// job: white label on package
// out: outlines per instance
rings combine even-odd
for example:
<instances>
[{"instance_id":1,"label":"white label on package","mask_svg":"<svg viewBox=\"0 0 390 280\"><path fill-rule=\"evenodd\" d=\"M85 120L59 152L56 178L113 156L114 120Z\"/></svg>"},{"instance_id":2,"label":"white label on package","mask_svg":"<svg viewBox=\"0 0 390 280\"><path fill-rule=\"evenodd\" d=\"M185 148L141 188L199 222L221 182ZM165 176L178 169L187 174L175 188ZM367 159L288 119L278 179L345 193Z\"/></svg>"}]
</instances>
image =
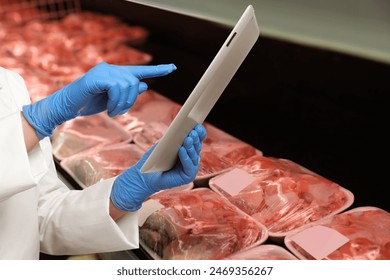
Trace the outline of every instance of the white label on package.
<instances>
[{"instance_id":1,"label":"white label on package","mask_svg":"<svg viewBox=\"0 0 390 280\"><path fill-rule=\"evenodd\" d=\"M141 208L138 212L138 223L139 227L143 227L142 226L148 217L155 212L164 207L163 205L156 200L152 199L149 199L143 203Z\"/></svg>"},{"instance_id":2,"label":"white label on package","mask_svg":"<svg viewBox=\"0 0 390 280\"><path fill-rule=\"evenodd\" d=\"M314 226L294 235L291 239L293 241L302 248L308 253L316 259L320 260L324 258L330 254L335 251L349 241L348 238L337 231L328 227L322 226Z\"/></svg>"},{"instance_id":3,"label":"white label on package","mask_svg":"<svg viewBox=\"0 0 390 280\"><path fill-rule=\"evenodd\" d=\"M233 196L237 194L242 190L248 186L255 181L255 178L244 170L237 168L234 169L226 173L221 175L217 178L214 181L215 186L216 185L225 191L229 194Z\"/></svg>"}]
</instances>

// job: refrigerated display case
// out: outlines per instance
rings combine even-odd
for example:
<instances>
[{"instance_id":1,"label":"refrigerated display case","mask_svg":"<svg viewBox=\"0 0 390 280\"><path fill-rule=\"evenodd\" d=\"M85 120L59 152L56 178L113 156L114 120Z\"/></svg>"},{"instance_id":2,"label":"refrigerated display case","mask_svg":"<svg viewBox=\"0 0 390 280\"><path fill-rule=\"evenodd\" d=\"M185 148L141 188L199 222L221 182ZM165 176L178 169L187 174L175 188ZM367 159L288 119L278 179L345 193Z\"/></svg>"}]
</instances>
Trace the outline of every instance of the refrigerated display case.
<instances>
[{"instance_id":1,"label":"refrigerated display case","mask_svg":"<svg viewBox=\"0 0 390 280\"><path fill-rule=\"evenodd\" d=\"M354 206L371 205L389 210L390 206L389 200L381 193L386 184L387 167L382 163L388 150L386 137L387 117L386 95L390 90L388 79L390 75L390 65L385 61L381 62L330 50L276 39L261 33L259 39L216 104L206 120L217 127L261 150L264 155L290 159L325 177L344 186L355 194ZM138 24L147 28L151 34L143 49L153 55L152 63L174 62L178 68L174 75L155 81L152 87L180 104L184 102L231 30L231 26L221 24L216 20L199 18L176 12L122 0L110 1L91 1L81 1L84 9L115 15L132 24ZM261 32L262 17L258 19ZM237 10L237 19L242 11Z\"/></svg>"},{"instance_id":2,"label":"refrigerated display case","mask_svg":"<svg viewBox=\"0 0 390 280\"><path fill-rule=\"evenodd\" d=\"M352 207L373 206L390 211L389 199L383 194L386 183L387 168L382 162L386 160L387 148L386 123L387 115L386 96L390 90L388 79L390 75L390 65L386 62L376 61L323 48L310 46L274 38L261 34L259 39L207 118L207 122L262 151L263 155L292 160L351 191L355 195ZM55 6L55 10L70 13L77 11L89 11L113 16L130 25L145 27L149 32L148 39L138 48L144 52L153 55L149 64L175 63L178 68L173 75L151 81L151 88L182 105L231 30L231 26L210 18L206 19L173 11L122 0L103 1L85 0L74 6ZM135 251L101 254L102 258L151 258L141 247ZM78 188L77 183L57 164L60 174L70 187ZM41 10L48 11L53 1L39 1ZM3 0L2 4L17 1ZM32 4L38 1L19 1ZM237 20L242 11L237 10ZM260 29L263 21L259 18Z\"/></svg>"}]
</instances>

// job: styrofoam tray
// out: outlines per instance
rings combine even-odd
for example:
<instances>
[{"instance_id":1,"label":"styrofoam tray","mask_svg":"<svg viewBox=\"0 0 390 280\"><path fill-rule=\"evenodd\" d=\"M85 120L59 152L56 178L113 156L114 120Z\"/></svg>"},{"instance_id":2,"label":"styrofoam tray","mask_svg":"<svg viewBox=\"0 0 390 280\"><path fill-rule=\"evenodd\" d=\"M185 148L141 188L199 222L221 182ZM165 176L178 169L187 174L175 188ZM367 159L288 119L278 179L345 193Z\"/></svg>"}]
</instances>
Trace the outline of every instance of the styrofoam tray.
<instances>
[{"instance_id":1,"label":"styrofoam tray","mask_svg":"<svg viewBox=\"0 0 390 280\"><path fill-rule=\"evenodd\" d=\"M331 260L354 259L390 259L390 251L387 245L390 241L390 213L380 208L369 206L364 206L355 208L349 210L318 221L304 227L297 231L290 233L285 237L284 242L287 248L300 259L306 260L309 259L327 259ZM375 213L377 218L373 217L363 217L364 213ZM382 218L387 217L386 221L378 220L378 212ZM379 234L387 240L379 239L383 243L378 242ZM361 227L364 226L365 221L368 221L367 227L362 230ZM356 215L352 221L349 215ZM339 222L335 222L337 218Z\"/></svg>"}]
</instances>

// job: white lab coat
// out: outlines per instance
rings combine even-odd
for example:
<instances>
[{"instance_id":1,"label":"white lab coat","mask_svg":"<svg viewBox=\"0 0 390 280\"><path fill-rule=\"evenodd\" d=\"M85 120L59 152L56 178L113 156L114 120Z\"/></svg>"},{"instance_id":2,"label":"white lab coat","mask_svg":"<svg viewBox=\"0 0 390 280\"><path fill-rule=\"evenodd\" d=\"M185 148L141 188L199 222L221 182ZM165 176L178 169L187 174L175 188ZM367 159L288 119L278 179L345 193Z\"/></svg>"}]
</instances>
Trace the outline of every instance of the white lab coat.
<instances>
[{"instance_id":1,"label":"white lab coat","mask_svg":"<svg viewBox=\"0 0 390 280\"><path fill-rule=\"evenodd\" d=\"M138 248L138 221L137 212L127 214L116 222L110 218L108 213L110 193L113 179L99 183L82 191L70 189L58 179L52 155L50 139L45 137L28 155L25 147L20 115L22 105L30 103L28 92L23 79L20 75L0 67L0 129L1 133L0 142L0 259L38 259L40 251L44 253L55 255L70 255L117 251Z\"/></svg>"}]
</instances>

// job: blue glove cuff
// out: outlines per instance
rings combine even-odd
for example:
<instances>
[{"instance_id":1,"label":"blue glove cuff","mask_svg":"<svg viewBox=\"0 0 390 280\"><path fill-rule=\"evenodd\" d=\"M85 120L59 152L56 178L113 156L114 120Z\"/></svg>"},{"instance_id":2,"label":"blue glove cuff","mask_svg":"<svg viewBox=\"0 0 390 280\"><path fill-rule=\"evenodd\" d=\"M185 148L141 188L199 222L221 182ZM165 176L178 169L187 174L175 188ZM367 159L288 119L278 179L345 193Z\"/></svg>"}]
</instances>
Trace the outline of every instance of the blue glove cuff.
<instances>
[{"instance_id":1,"label":"blue glove cuff","mask_svg":"<svg viewBox=\"0 0 390 280\"><path fill-rule=\"evenodd\" d=\"M146 190L145 185L146 185L142 178L139 174L139 170L135 167L132 167L117 177L114 182L111 192L111 200L114 206L118 209L125 211L136 211L141 208L143 202L146 197L150 195L150 192Z\"/></svg>"},{"instance_id":2,"label":"blue glove cuff","mask_svg":"<svg viewBox=\"0 0 390 280\"><path fill-rule=\"evenodd\" d=\"M35 130L36 134L39 138L39 139L43 139L45 137L50 137L52 134L52 130L54 129L46 127L41 124L40 126L38 121L35 116L39 116L38 111L37 113L35 109L36 104L31 104L29 105L25 105L23 106L23 110L22 112L25 118L29 123Z\"/></svg>"},{"instance_id":3,"label":"blue glove cuff","mask_svg":"<svg viewBox=\"0 0 390 280\"><path fill-rule=\"evenodd\" d=\"M134 212L140 209L142 205L142 203L138 204L129 205L129 201L128 203L129 198L123 197L123 194L117 191L112 191L111 194L111 201L116 208L123 211L130 212ZM113 189L115 186L114 184L114 186Z\"/></svg>"}]
</instances>

